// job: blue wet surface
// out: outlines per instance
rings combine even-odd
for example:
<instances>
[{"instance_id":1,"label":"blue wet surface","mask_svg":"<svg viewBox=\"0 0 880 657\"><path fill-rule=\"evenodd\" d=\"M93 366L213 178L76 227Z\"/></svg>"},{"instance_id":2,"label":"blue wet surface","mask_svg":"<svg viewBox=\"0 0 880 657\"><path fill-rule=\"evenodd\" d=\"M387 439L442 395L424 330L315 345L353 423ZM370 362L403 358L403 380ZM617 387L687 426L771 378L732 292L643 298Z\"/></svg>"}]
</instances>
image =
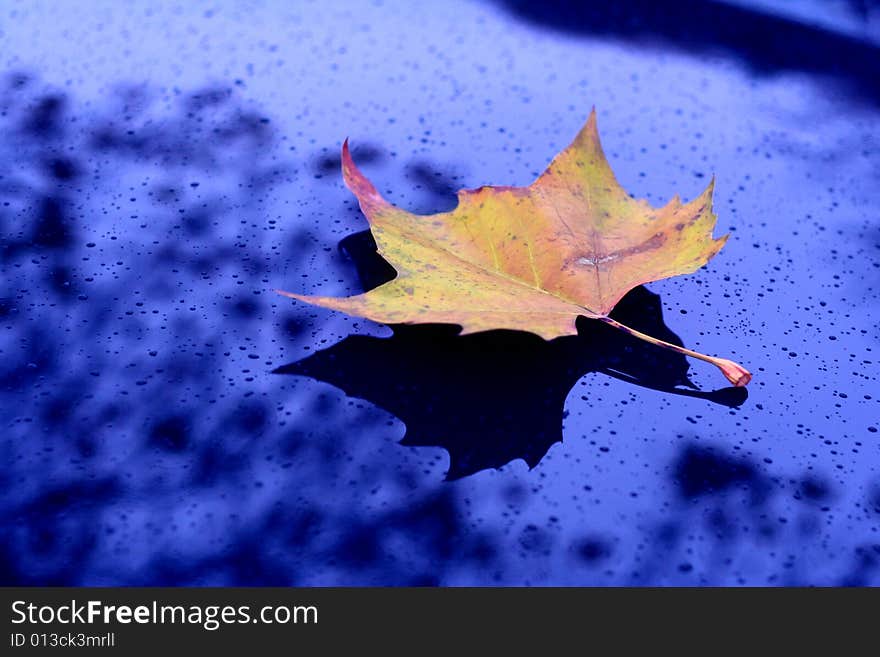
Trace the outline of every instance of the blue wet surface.
<instances>
[{"instance_id":1,"label":"blue wet surface","mask_svg":"<svg viewBox=\"0 0 880 657\"><path fill-rule=\"evenodd\" d=\"M880 584L880 414L877 358L880 267L880 48L877 3L806 3L800 11L774 13L769 2L626 2L584 9L567 2L311 2L259 4L7 3L0 10L0 426L0 570L3 584L510 584L515 585ZM595 104L607 156L626 190L659 206L675 193L693 199L716 174L717 234L732 233L723 251L697 274L650 284L627 297L615 312L638 328L745 364L756 375L747 392L727 390L717 370L583 322L580 335L551 342L511 331L460 337L449 327L385 327L281 298L272 289L339 295L357 293L391 275L372 252L365 221L340 179L338 154L343 137L351 137L355 159L391 201L423 214L452 208L458 187L529 183L574 136Z\"/></svg>"}]
</instances>

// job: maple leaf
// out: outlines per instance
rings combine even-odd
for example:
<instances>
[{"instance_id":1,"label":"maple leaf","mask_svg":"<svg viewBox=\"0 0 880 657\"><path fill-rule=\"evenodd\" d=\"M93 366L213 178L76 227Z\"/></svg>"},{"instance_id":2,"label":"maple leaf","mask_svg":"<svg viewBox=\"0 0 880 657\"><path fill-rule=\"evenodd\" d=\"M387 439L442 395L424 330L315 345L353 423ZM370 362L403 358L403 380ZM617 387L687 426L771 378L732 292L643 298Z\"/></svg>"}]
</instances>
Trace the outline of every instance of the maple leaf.
<instances>
[{"instance_id":1,"label":"maple leaf","mask_svg":"<svg viewBox=\"0 0 880 657\"><path fill-rule=\"evenodd\" d=\"M714 177L704 192L686 205L676 195L664 208L654 209L646 201L633 199L618 183L600 146L595 109L573 142L553 159L545 172L528 187L490 186L458 191L458 205L453 211L425 216L412 214L387 202L354 163L346 140L342 147L343 178L369 221L380 254L397 270L397 278L369 292L345 298L309 296L280 291L285 296L387 324L444 323L461 325L463 334L496 329L524 330L548 339L577 333L576 320L579 315L599 320L646 341L715 364L734 385L745 386L752 374L734 361L701 354L633 330L607 315L628 291L641 284L697 270L719 251L728 237L712 238L716 217L711 208Z\"/></svg>"},{"instance_id":2,"label":"maple leaf","mask_svg":"<svg viewBox=\"0 0 880 657\"><path fill-rule=\"evenodd\" d=\"M657 348L600 322L580 318L577 335L547 341L529 332L501 330L459 335L457 326L445 324L393 325L391 337L351 335L329 347L272 370L278 374L304 376L333 385L351 397L361 398L395 415L405 426L402 445L442 447L450 455L446 479L457 479L487 468L498 468L515 459L523 459L530 469L538 464L553 444L562 441L566 402L575 384L591 371L663 393L701 399L731 407L738 407L749 398L746 387L730 387L706 392L694 388L687 376L688 364L684 355ZM640 285L625 295L610 314L619 321L679 345L681 341L664 322L660 297ZM344 237L338 247L353 264L364 289L372 289L394 278L395 272L376 252L376 245L368 230Z\"/></svg>"},{"instance_id":3,"label":"maple leaf","mask_svg":"<svg viewBox=\"0 0 880 657\"><path fill-rule=\"evenodd\" d=\"M530 469L538 464L553 444L563 441L565 405L575 383L591 371L633 384L671 394L697 398L731 407L738 407L749 397L745 387L730 387L707 392L694 389L687 376L688 364L683 355L659 349L596 321L582 319L578 324L579 334L546 341L529 332L500 330L460 335L456 326L440 324L394 325L391 338L351 335L325 349L274 369L273 373L308 377L335 386L349 396L361 398L393 414L406 425L402 445L442 447L450 455L446 479L454 480L487 468L498 468L515 459L523 459ZM675 343L679 338L664 324L660 297L641 286L628 293L612 311L614 318ZM346 237L339 246L354 263L365 289L372 287L378 274L387 282L387 263L378 256L367 231Z\"/></svg>"}]
</instances>

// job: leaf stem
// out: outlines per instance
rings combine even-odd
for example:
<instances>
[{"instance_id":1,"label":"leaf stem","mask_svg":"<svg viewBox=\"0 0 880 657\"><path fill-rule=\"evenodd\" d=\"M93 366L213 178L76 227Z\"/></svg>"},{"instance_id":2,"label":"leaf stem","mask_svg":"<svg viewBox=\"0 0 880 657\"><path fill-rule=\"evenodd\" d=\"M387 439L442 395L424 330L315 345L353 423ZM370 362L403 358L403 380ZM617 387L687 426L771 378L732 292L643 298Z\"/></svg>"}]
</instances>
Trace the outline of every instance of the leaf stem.
<instances>
[{"instance_id":1,"label":"leaf stem","mask_svg":"<svg viewBox=\"0 0 880 657\"><path fill-rule=\"evenodd\" d=\"M736 362L726 359L706 355L653 337L626 326L607 316L597 317L597 319L632 336L661 347L708 362L718 367L729 381L738 387L746 386L751 380L751 373Z\"/></svg>"}]
</instances>

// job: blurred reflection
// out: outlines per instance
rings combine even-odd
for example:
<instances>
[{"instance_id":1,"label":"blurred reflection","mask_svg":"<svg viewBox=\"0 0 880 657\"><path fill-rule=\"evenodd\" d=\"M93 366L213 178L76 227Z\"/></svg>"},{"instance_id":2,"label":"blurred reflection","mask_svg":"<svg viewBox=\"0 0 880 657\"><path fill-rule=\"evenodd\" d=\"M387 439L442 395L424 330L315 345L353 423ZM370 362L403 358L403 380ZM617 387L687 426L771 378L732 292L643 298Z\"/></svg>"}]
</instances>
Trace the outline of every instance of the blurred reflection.
<instances>
[{"instance_id":1,"label":"blurred reflection","mask_svg":"<svg viewBox=\"0 0 880 657\"><path fill-rule=\"evenodd\" d=\"M718 54L733 57L758 74L795 71L831 76L841 90L853 96L875 104L880 102L880 47L871 42L813 24L770 13L758 8L749 8L712 0L676 0L665 2L646 0L621 0L611 3L581 2L574 0L547 0L540 2L525 0L501 0L500 4L517 16L534 24L570 33L599 38L624 40L660 49L674 49L697 55ZM860 0L866 5L877 5L876 0Z\"/></svg>"}]
</instances>

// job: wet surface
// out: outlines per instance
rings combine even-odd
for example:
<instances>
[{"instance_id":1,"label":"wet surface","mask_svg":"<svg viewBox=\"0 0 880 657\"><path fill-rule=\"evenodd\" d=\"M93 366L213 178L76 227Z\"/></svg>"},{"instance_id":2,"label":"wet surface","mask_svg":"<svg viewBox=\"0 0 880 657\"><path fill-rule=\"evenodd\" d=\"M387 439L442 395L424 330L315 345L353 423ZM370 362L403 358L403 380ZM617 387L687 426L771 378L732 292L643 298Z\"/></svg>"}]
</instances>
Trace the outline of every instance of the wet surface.
<instances>
[{"instance_id":1,"label":"wet surface","mask_svg":"<svg viewBox=\"0 0 880 657\"><path fill-rule=\"evenodd\" d=\"M5 584L880 584L880 413L877 366L880 266L880 149L876 30L839 29L832 20L767 13L766 4L683 1L664 14L634 0L586 11L568 3L471 2L426 4L297 3L293 9L153 6L26 4L0 9L0 271L0 423L0 567ZM283 299L273 289L340 295L360 292L394 275L374 254L364 221L338 173L341 139L351 137L354 158L389 199L421 214L451 209L459 187L528 184L575 134L595 104L607 157L626 190L659 206L675 193L693 199L716 174L717 234L732 233L722 252L698 273L637 288L619 304L617 317L655 336L742 362L755 374L748 391L726 389L718 371L583 319L579 335L548 342L515 331L458 336L451 326L385 327ZM871 2L838 5L850 24L877 19Z\"/></svg>"}]
</instances>

